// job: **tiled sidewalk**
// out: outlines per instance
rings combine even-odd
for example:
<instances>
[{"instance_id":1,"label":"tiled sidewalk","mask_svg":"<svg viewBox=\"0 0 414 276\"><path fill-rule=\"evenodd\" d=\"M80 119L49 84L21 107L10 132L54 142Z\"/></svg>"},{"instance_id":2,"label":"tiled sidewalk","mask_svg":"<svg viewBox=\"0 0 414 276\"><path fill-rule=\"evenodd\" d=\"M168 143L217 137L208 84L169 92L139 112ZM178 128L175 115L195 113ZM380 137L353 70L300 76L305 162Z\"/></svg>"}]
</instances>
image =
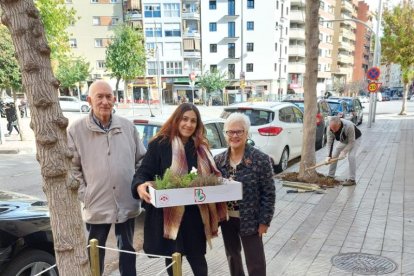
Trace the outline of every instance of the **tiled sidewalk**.
<instances>
[{"instance_id":1,"label":"tiled sidewalk","mask_svg":"<svg viewBox=\"0 0 414 276\"><path fill-rule=\"evenodd\" d=\"M354 275L331 265L331 258L338 253L353 252L368 253L388 257L398 265L397 269L389 275L414 275L414 116L401 117L390 115L377 117L376 123L368 130L365 123L360 127L363 133L361 146L358 154L357 187L338 187L327 190L327 194L288 194L279 181L275 180L277 191L276 212L268 234L264 237L268 275ZM209 250L207 256L209 267L209 275L229 275L227 264L222 241L220 237L214 240L213 250ZM155 275L164 268L164 260L137 257L138 275ZM337 172L338 178L346 178L348 166L347 159L339 163ZM324 160L326 148L317 152L317 160ZM184 275L192 275L187 262L184 260ZM328 167L321 167L318 171L327 174ZM288 170L298 171L298 163ZM118 270L109 275L119 275Z\"/></svg>"}]
</instances>

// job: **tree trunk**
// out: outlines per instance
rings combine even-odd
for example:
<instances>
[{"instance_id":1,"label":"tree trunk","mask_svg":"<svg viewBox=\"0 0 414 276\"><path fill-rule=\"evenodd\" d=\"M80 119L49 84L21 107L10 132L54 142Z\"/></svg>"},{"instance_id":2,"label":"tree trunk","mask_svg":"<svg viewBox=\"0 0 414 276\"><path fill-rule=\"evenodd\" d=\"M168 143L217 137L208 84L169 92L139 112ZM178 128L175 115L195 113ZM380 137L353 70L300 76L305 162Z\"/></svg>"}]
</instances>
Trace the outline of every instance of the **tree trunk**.
<instances>
[{"instance_id":1,"label":"tree trunk","mask_svg":"<svg viewBox=\"0 0 414 276\"><path fill-rule=\"evenodd\" d=\"M117 101L118 103L119 101L118 94L118 90L119 86L120 78L117 78L116 80L115 93L115 97ZM125 83L125 87L127 87L128 87L126 81ZM125 94L125 88L124 89L124 96Z\"/></svg>"},{"instance_id":2,"label":"tree trunk","mask_svg":"<svg viewBox=\"0 0 414 276\"><path fill-rule=\"evenodd\" d=\"M304 115L303 138L300 169L299 174L299 178L308 181L312 181L312 179L316 178L316 170L306 171L306 168L315 165L315 145L316 125L317 103L316 91L318 68L318 56L319 34L319 0L306 0L305 15L305 57L306 70L304 84Z\"/></svg>"},{"instance_id":3,"label":"tree trunk","mask_svg":"<svg viewBox=\"0 0 414 276\"><path fill-rule=\"evenodd\" d=\"M406 105L408 93L409 88L409 84L408 82L404 82L404 89L402 103L402 108L399 114L400 115L407 115L406 110Z\"/></svg>"},{"instance_id":4,"label":"tree trunk","mask_svg":"<svg viewBox=\"0 0 414 276\"><path fill-rule=\"evenodd\" d=\"M68 171L71 165L72 152L68 149L66 129L69 121L63 115L59 105L57 97L59 82L53 75L50 58L50 50L46 40L43 26L39 17L39 13L32 0L0 0L0 6L3 11L1 19L2 23L7 26L10 31L16 51L16 55L21 69L23 86L26 92L31 109L31 122L30 127L34 130L37 150L37 159L40 164L43 181L43 188L49 204L50 218L53 234L57 265L61 276L90 275L89 266L84 229L77 195L79 183L72 180L69 176Z\"/></svg>"}]
</instances>

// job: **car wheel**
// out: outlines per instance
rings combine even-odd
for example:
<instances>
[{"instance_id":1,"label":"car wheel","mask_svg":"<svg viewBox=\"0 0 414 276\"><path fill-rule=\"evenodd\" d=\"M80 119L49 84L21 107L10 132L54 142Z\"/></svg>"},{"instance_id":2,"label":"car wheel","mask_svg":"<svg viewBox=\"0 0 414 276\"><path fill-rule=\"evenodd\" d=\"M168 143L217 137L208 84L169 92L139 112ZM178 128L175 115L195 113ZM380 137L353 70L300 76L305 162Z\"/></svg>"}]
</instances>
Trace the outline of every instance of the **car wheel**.
<instances>
[{"instance_id":1,"label":"car wheel","mask_svg":"<svg viewBox=\"0 0 414 276\"><path fill-rule=\"evenodd\" d=\"M361 116L361 118L358 124L359 125L361 125L363 121L363 116Z\"/></svg>"},{"instance_id":2,"label":"car wheel","mask_svg":"<svg viewBox=\"0 0 414 276\"><path fill-rule=\"evenodd\" d=\"M327 140L326 134L326 130L324 130L324 132L320 142L319 146L318 150L319 149L323 148L326 144Z\"/></svg>"},{"instance_id":3,"label":"car wheel","mask_svg":"<svg viewBox=\"0 0 414 276\"><path fill-rule=\"evenodd\" d=\"M9 263L5 270L5 275L14 275L18 276L31 275L35 275L48 268L49 268L55 264L55 260L54 256L45 251L30 249L22 252L14 259ZM58 274L56 269L52 269L42 274L42 275L49 276L57 276Z\"/></svg>"},{"instance_id":4,"label":"car wheel","mask_svg":"<svg viewBox=\"0 0 414 276\"><path fill-rule=\"evenodd\" d=\"M276 173L278 173L282 172L287 169L289 158L289 151L287 147L285 147L282 153L279 164L276 166L276 170L275 168Z\"/></svg>"},{"instance_id":5,"label":"car wheel","mask_svg":"<svg viewBox=\"0 0 414 276\"><path fill-rule=\"evenodd\" d=\"M86 105L82 105L81 107L81 111L84 112L88 112L89 111L89 107Z\"/></svg>"}]
</instances>

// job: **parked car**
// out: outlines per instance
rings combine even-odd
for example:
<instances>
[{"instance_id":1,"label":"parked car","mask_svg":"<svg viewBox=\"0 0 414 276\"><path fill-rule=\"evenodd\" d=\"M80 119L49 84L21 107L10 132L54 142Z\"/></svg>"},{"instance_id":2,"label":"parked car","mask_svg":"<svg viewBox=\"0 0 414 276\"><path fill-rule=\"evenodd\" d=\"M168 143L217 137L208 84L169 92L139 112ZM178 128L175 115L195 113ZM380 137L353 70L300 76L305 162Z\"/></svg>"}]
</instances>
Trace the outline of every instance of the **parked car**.
<instances>
[{"instance_id":1,"label":"parked car","mask_svg":"<svg viewBox=\"0 0 414 276\"><path fill-rule=\"evenodd\" d=\"M83 112L87 112L90 110L89 103L85 101L78 101L80 100L76 97L70 96L59 96L59 103L61 107L62 111L77 111L81 110Z\"/></svg>"},{"instance_id":2,"label":"parked car","mask_svg":"<svg viewBox=\"0 0 414 276\"><path fill-rule=\"evenodd\" d=\"M384 93L382 93L382 101L390 101L391 100L390 96Z\"/></svg>"},{"instance_id":3,"label":"parked car","mask_svg":"<svg viewBox=\"0 0 414 276\"><path fill-rule=\"evenodd\" d=\"M9 275L18 276L35 275L55 264L55 260L53 242L53 238L50 223L49 213L46 202L29 196L10 192L0 191L0 275L8 276ZM58 275L57 269L52 269L41 275L54 276Z\"/></svg>"},{"instance_id":4,"label":"parked car","mask_svg":"<svg viewBox=\"0 0 414 276\"><path fill-rule=\"evenodd\" d=\"M220 118L213 119L204 116L202 118L206 131L206 138L208 139L209 145L213 155L218 154L226 150L227 146L223 132L224 120ZM130 118L134 124L138 131L140 139L141 139L145 147L148 147L148 144L152 137L157 133L168 118L164 116L150 117L144 116L142 117L138 117Z\"/></svg>"},{"instance_id":5,"label":"parked car","mask_svg":"<svg viewBox=\"0 0 414 276\"><path fill-rule=\"evenodd\" d=\"M359 99L361 103L369 103L369 97L367 96L359 96L358 99Z\"/></svg>"},{"instance_id":6,"label":"parked car","mask_svg":"<svg viewBox=\"0 0 414 276\"><path fill-rule=\"evenodd\" d=\"M346 102L347 104L347 109L349 113L349 118L345 118L353 122L354 124L359 125L363 122L363 107L359 99L355 97L332 97L328 99L331 100L341 100Z\"/></svg>"},{"instance_id":7,"label":"parked car","mask_svg":"<svg viewBox=\"0 0 414 276\"><path fill-rule=\"evenodd\" d=\"M346 102L342 100L338 99L332 99L330 98L326 100L329 105L331 110L331 114L332 116L336 116L349 120L351 119L351 115L348 110L348 106Z\"/></svg>"},{"instance_id":8,"label":"parked car","mask_svg":"<svg viewBox=\"0 0 414 276\"><path fill-rule=\"evenodd\" d=\"M271 157L273 161L275 171L278 172L285 170L288 164L288 161L301 155L303 131L303 113L296 105L286 102L249 102L245 103L240 103L225 107L221 117L225 119L232 113L237 112L243 113L249 117L251 122L250 133L256 147Z\"/></svg>"},{"instance_id":9,"label":"parked car","mask_svg":"<svg viewBox=\"0 0 414 276\"><path fill-rule=\"evenodd\" d=\"M319 149L324 147L326 143L327 139L327 129L329 125L329 116L331 116L331 111L329 105L325 99L317 99L317 103L316 126L316 134L315 149ZM304 114L304 99L288 99L283 102L290 102L298 106Z\"/></svg>"}]
</instances>

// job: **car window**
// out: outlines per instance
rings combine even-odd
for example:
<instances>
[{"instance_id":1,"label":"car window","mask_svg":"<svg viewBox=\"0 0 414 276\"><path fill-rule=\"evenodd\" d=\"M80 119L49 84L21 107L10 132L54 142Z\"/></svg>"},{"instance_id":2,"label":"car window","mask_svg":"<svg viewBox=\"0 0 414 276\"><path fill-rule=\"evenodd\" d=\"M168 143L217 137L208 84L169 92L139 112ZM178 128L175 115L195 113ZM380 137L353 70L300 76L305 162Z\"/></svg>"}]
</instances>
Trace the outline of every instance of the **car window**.
<instances>
[{"instance_id":1,"label":"car window","mask_svg":"<svg viewBox=\"0 0 414 276\"><path fill-rule=\"evenodd\" d=\"M208 139L209 145L211 149L215 149L222 148L219 131L213 122L208 124L205 124L206 134L206 138Z\"/></svg>"},{"instance_id":2,"label":"car window","mask_svg":"<svg viewBox=\"0 0 414 276\"><path fill-rule=\"evenodd\" d=\"M319 104L320 110L320 112L324 114L324 116L328 116L330 115L329 108L327 103L323 101L324 102L320 102Z\"/></svg>"},{"instance_id":3,"label":"car window","mask_svg":"<svg viewBox=\"0 0 414 276\"><path fill-rule=\"evenodd\" d=\"M222 118L227 118L231 113L238 112L242 113L249 117L251 125L252 126L257 126L267 124L273 121L274 115L275 114L271 111L265 110L245 109L226 109L221 115Z\"/></svg>"},{"instance_id":4,"label":"car window","mask_svg":"<svg viewBox=\"0 0 414 276\"><path fill-rule=\"evenodd\" d=\"M279 110L279 120L283 122L290 123L295 123L296 121L295 114L292 108L293 107L287 107Z\"/></svg>"},{"instance_id":5,"label":"car window","mask_svg":"<svg viewBox=\"0 0 414 276\"><path fill-rule=\"evenodd\" d=\"M293 108L293 110L295 114L296 122L299 123L303 123L303 113L297 108Z\"/></svg>"},{"instance_id":6,"label":"car window","mask_svg":"<svg viewBox=\"0 0 414 276\"><path fill-rule=\"evenodd\" d=\"M135 124L135 126L138 132L140 140L141 140L146 148L148 147L148 144L152 137L160 130L160 126L156 125L140 124Z\"/></svg>"},{"instance_id":7,"label":"car window","mask_svg":"<svg viewBox=\"0 0 414 276\"><path fill-rule=\"evenodd\" d=\"M338 102L329 102L329 105L331 109L333 115L336 115L337 113L342 111L341 108L342 108L340 103Z\"/></svg>"},{"instance_id":8,"label":"car window","mask_svg":"<svg viewBox=\"0 0 414 276\"><path fill-rule=\"evenodd\" d=\"M67 99L65 98L59 98L59 101L67 101Z\"/></svg>"}]
</instances>

